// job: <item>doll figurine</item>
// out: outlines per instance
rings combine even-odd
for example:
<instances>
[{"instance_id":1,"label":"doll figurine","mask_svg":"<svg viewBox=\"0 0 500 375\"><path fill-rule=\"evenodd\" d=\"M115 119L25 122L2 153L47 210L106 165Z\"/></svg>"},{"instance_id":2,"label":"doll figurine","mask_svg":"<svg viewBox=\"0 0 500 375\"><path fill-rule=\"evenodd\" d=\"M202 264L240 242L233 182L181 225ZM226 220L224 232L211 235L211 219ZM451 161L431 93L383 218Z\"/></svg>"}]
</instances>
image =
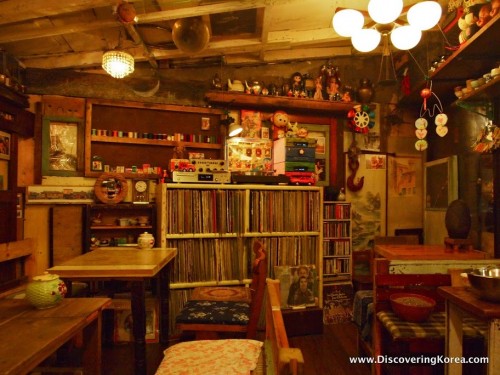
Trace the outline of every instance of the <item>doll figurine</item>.
<instances>
[{"instance_id":1,"label":"doll figurine","mask_svg":"<svg viewBox=\"0 0 500 375\"><path fill-rule=\"evenodd\" d=\"M322 85L322 77L320 76L318 76L315 81L315 87L316 89L314 94L313 99L318 100L323 100Z\"/></svg>"}]
</instances>

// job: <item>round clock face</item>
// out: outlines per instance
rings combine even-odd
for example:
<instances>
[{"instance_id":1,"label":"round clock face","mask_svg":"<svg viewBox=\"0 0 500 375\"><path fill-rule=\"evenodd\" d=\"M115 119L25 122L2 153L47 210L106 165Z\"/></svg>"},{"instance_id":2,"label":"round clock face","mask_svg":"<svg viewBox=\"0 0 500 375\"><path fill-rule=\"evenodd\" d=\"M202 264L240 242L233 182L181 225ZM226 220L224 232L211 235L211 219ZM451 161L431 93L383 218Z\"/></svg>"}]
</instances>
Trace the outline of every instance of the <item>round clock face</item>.
<instances>
[{"instance_id":1,"label":"round clock face","mask_svg":"<svg viewBox=\"0 0 500 375\"><path fill-rule=\"evenodd\" d=\"M138 181L136 182L135 183L135 187L136 191L142 193L146 191L147 189L147 183L144 181Z\"/></svg>"}]
</instances>

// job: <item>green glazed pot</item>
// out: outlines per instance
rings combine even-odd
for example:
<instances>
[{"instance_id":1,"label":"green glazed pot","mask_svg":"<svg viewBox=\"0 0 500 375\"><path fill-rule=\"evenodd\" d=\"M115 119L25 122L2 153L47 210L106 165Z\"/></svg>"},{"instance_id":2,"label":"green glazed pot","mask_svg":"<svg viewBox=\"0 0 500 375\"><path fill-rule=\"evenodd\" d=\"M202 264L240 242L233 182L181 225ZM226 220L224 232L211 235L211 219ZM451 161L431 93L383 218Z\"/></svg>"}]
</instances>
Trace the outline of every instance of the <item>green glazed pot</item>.
<instances>
[{"instance_id":1,"label":"green glazed pot","mask_svg":"<svg viewBox=\"0 0 500 375\"><path fill-rule=\"evenodd\" d=\"M32 282L29 283L26 290L26 297L32 305L39 309L43 309L53 307L59 304L64 297L67 291L66 285L64 283L59 277L58 275L46 273L45 274L33 277Z\"/></svg>"}]
</instances>

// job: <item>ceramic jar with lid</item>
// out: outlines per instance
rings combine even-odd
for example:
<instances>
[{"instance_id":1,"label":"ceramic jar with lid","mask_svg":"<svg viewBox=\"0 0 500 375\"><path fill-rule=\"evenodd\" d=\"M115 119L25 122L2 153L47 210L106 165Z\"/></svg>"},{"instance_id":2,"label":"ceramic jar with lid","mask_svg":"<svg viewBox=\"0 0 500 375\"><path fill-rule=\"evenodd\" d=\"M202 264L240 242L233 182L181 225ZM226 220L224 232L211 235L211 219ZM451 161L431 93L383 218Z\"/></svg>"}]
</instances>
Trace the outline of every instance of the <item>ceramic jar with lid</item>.
<instances>
[{"instance_id":1,"label":"ceramic jar with lid","mask_svg":"<svg viewBox=\"0 0 500 375\"><path fill-rule=\"evenodd\" d=\"M148 249L153 248L155 241L153 235L147 232L145 232L140 235L139 235L137 243L138 243L138 247L142 249Z\"/></svg>"},{"instance_id":2,"label":"ceramic jar with lid","mask_svg":"<svg viewBox=\"0 0 500 375\"><path fill-rule=\"evenodd\" d=\"M32 305L39 309L43 309L53 307L59 304L64 297L67 291L65 283L60 279L58 275L45 272L43 275L34 276L32 280L28 285L26 291L26 298Z\"/></svg>"}]
</instances>

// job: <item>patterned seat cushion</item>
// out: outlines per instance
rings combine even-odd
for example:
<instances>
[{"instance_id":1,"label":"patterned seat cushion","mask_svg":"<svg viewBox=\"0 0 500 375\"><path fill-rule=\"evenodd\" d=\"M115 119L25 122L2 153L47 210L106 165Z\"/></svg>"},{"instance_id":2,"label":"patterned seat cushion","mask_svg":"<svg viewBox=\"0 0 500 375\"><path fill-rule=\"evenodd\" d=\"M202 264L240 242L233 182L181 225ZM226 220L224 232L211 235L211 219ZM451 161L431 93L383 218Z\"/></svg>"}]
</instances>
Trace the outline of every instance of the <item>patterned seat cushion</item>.
<instances>
[{"instance_id":1,"label":"patterned seat cushion","mask_svg":"<svg viewBox=\"0 0 500 375\"><path fill-rule=\"evenodd\" d=\"M432 313L426 321L417 323L405 321L400 319L391 311L381 311L377 313L377 317L385 328L389 331L393 339L429 338L444 339L445 335L445 321L446 317L445 312ZM463 335L469 337L481 337L485 332L485 323L477 320L471 317L465 317L463 321Z\"/></svg>"},{"instance_id":2,"label":"patterned seat cushion","mask_svg":"<svg viewBox=\"0 0 500 375\"><path fill-rule=\"evenodd\" d=\"M196 324L194 323L211 324L247 325L248 323L250 312L250 305L244 302L224 301L210 301L190 300L192 301L187 301L184 307L176 318L176 323L187 323Z\"/></svg>"},{"instance_id":3,"label":"patterned seat cushion","mask_svg":"<svg viewBox=\"0 0 500 375\"><path fill-rule=\"evenodd\" d=\"M157 370L156 375L182 375L186 374L195 375L246 375L256 368L262 351L262 342L244 339L237 340L233 339L225 340L202 340L180 343L172 346L164 351L165 356Z\"/></svg>"},{"instance_id":4,"label":"patterned seat cushion","mask_svg":"<svg viewBox=\"0 0 500 375\"><path fill-rule=\"evenodd\" d=\"M212 287L198 287L194 289L191 295L190 300L223 301L245 302L251 303L251 292L250 288L242 286L232 286L228 287L218 286Z\"/></svg>"}]
</instances>

